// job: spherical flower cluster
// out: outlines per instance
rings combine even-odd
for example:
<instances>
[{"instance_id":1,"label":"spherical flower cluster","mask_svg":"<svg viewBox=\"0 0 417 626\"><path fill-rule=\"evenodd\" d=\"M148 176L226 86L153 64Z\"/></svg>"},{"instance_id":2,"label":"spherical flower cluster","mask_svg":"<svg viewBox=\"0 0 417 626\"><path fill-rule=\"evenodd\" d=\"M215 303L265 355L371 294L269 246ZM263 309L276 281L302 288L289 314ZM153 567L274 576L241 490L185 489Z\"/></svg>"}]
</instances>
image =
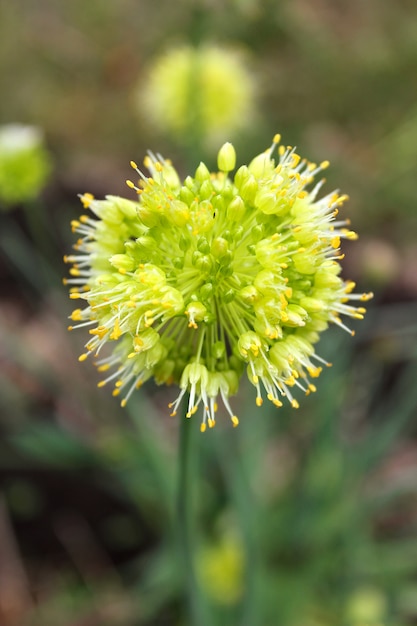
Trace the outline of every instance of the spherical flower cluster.
<instances>
[{"instance_id":1,"label":"spherical flower cluster","mask_svg":"<svg viewBox=\"0 0 417 626\"><path fill-rule=\"evenodd\" d=\"M237 129L244 127L253 116L254 82L250 73L243 62L242 55L235 51L212 45L197 47L185 46L168 51L154 61L150 68L147 82L142 82L138 93L140 104L145 110L147 116L158 127L175 135L180 140L191 132L199 135L202 144L215 143L216 146Z\"/></svg>"},{"instance_id":2,"label":"spherical flower cluster","mask_svg":"<svg viewBox=\"0 0 417 626\"><path fill-rule=\"evenodd\" d=\"M8 124L0 127L0 205L6 208L11 205L35 199L43 188L51 171L51 159L44 146L41 130L36 127L17 124Z\"/></svg>"},{"instance_id":3,"label":"spherical flower cluster","mask_svg":"<svg viewBox=\"0 0 417 626\"><path fill-rule=\"evenodd\" d=\"M277 135L271 147L234 173L236 157L233 146L227 142L218 152L219 173L210 173L203 163L182 182L170 162L151 153L144 161L151 175L147 176L132 163L140 178L137 186L129 180L127 184L138 192L138 201L111 196L99 201L89 194L80 196L84 207L90 209L96 218L83 215L73 222L73 230L81 235L75 245L76 253L64 259L73 264L68 281L71 299L86 301L87 307L75 309L71 316L77 327L89 327L90 338L80 360L95 355L99 371L113 370L98 384L114 383L114 396L122 396L123 407L135 389L152 377L158 384L178 383L181 392L170 405L173 416L177 413L182 398L189 393L187 418L202 407L202 430L215 425L219 397L235 426L239 422L228 399L237 392L243 370L256 390L256 405L261 406L264 396L279 408L285 398L294 408L298 407L294 389L310 393L325 361L315 353L314 345L331 322L348 330L340 316L362 319L365 309L350 302L368 300L371 294L353 294L354 284L340 278L340 239L357 239L345 220L336 220L339 209L347 197L334 192L317 199L323 180L312 186L315 176L329 165L327 161L317 165L300 158L293 147L279 146L277 163L272 155L281 138ZM106 345L115 346L109 356L100 354Z\"/></svg>"}]
</instances>

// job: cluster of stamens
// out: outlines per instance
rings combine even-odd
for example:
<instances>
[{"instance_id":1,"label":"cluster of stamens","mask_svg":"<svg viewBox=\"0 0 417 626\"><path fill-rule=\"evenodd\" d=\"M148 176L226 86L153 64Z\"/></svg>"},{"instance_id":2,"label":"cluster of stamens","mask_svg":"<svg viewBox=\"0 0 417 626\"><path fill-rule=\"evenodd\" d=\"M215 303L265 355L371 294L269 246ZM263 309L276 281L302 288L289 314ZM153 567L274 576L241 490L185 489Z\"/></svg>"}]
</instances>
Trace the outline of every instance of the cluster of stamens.
<instances>
[{"instance_id":1,"label":"cluster of stamens","mask_svg":"<svg viewBox=\"0 0 417 626\"><path fill-rule=\"evenodd\" d=\"M137 201L111 196L99 201L89 194L81 195L81 201L96 217L82 216L71 225L80 236L74 247L76 252L64 259L71 264L70 299L86 301L86 307L72 311L73 328L87 327L91 336L80 359L93 355L100 371L113 370L98 386L114 383L113 395L122 395L124 406L134 390L152 377L159 384L179 384L179 397L169 405L174 416L183 397L189 393L187 418L203 405L202 431L215 425L219 397L234 426L239 424L228 399L238 391L239 380L246 366L247 376L256 389L256 405L261 406L264 394L278 408L285 397L295 409L299 405L292 391L299 387L305 394L315 391L313 380L327 363L315 353L314 345L331 322L351 332L340 316L362 319L366 309L350 302L368 300L373 294L353 294L354 283L340 278L340 240L357 238L346 220L337 220L338 210L347 197L333 192L317 200L323 179L308 191L318 173L328 167L328 161L317 165L300 158L294 148L279 146L277 164L272 155L280 139L277 135L270 149L254 158L248 166L241 166L232 178L236 157L232 144L225 144L218 153L219 173L210 173L202 162L193 176L181 182L170 161L150 153L144 162L150 173L148 177L132 162L139 183L126 182L138 195ZM114 345L110 355L101 356L102 348Z\"/></svg>"}]
</instances>

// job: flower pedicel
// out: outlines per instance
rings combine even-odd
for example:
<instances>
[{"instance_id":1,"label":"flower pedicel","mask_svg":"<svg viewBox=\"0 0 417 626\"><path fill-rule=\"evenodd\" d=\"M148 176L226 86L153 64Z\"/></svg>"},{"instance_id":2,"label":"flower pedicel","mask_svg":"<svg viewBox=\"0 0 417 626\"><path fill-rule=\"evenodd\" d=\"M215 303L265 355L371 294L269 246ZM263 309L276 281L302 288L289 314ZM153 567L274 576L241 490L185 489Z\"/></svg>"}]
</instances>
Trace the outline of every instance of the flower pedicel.
<instances>
[{"instance_id":1,"label":"flower pedicel","mask_svg":"<svg viewBox=\"0 0 417 626\"><path fill-rule=\"evenodd\" d=\"M215 425L219 397L234 425L239 424L228 399L237 392L243 370L256 389L256 405L261 406L264 396L279 408L285 398L295 409L299 406L293 392L297 387L307 394L316 390L313 381L327 363L314 352L321 333L331 322L351 332L340 316L362 319L366 309L351 302L367 301L373 294L354 294L354 283L340 278L340 239L357 239L347 220L337 220L339 208L348 197L334 192L317 199L323 180L312 186L315 176L328 166L327 160L318 165L301 158L292 147L279 146L277 162L272 156L281 138L277 134L271 147L231 175L237 158L233 146L227 142L218 152L219 173L210 173L202 162L193 176L181 182L171 162L149 152L144 162L151 175L147 176L131 162L139 177L138 185L126 181L138 194L138 202L111 195L100 201L87 193L81 196L82 203L94 216L83 215L71 225L79 235L74 254L64 257L71 264L70 299L86 301L85 308L76 308L70 317L75 324L68 328L87 328L90 336L80 360L95 356L99 371L107 374L98 385L114 384L113 396L121 396L123 407L132 393L151 377L159 384L179 384L180 394L170 405L172 415L176 415L183 396L189 394L187 417L191 417L202 405L202 431ZM103 355L106 346L112 347L111 353Z\"/></svg>"}]
</instances>

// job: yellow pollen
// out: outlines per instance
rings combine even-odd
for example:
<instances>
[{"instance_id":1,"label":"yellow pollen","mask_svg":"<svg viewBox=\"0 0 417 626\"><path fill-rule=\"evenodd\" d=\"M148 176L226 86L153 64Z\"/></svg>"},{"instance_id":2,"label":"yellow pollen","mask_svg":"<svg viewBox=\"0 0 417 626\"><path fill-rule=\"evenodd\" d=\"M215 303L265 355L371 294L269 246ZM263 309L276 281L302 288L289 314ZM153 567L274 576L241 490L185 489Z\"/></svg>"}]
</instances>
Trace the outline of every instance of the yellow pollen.
<instances>
[{"instance_id":1,"label":"yellow pollen","mask_svg":"<svg viewBox=\"0 0 417 626\"><path fill-rule=\"evenodd\" d=\"M292 166L292 167L296 167L299 163L301 159L301 158L298 154L294 153L292 156L292 161L293 159Z\"/></svg>"},{"instance_id":2,"label":"yellow pollen","mask_svg":"<svg viewBox=\"0 0 417 626\"><path fill-rule=\"evenodd\" d=\"M119 320L120 319L116 318L113 331L110 335L109 338L115 340L119 339L120 337L123 333L121 330Z\"/></svg>"},{"instance_id":3,"label":"yellow pollen","mask_svg":"<svg viewBox=\"0 0 417 626\"><path fill-rule=\"evenodd\" d=\"M238 426L239 422L239 421L238 417L234 415L235 416L232 416L231 420L234 427Z\"/></svg>"},{"instance_id":4,"label":"yellow pollen","mask_svg":"<svg viewBox=\"0 0 417 626\"><path fill-rule=\"evenodd\" d=\"M82 319L82 310L80 309L75 309L72 313L70 317L73 321L81 321Z\"/></svg>"},{"instance_id":5,"label":"yellow pollen","mask_svg":"<svg viewBox=\"0 0 417 626\"><path fill-rule=\"evenodd\" d=\"M320 167L321 169L325 169L329 167L330 163L328 160L327 160L320 162Z\"/></svg>"},{"instance_id":6,"label":"yellow pollen","mask_svg":"<svg viewBox=\"0 0 417 626\"><path fill-rule=\"evenodd\" d=\"M91 203L94 198L93 194L89 193L84 193L80 198L84 208L89 208L89 207Z\"/></svg>"},{"instance_id":7,"label":"yellow pollen","mask_svg":"<svg viewBox=\"0 0 417 626\"><path fill-rule=\"evenodd\" d=\"M205 423L201 423L200 428L200 430L203 434L206 430L206 425Z\"/></svg>"},{"instance_id":8,"label":"yellow pollen","mask_svg":"<svg viewBox=\"0 0 417 626\"><path fill-rule=\"evenodd\" d=\"M124 398L121 402L120 404L122 408L123 407L124 408L126 406L127 402L128 401Z\"/></svg>"},{"instance_id":9,"label":"yellow pollen","mask_svg":"<svg viewBox=\"0 0 417 626\"><path fill-rule=\"evenodd\" d=\"M78 359L81 363L82 362L86 360L88 356L88 354L86 353L82 354L78 357Z\"/></svg>"},{"instance_id":10,"label":"yellow pollen","mask_svg":"<svg viewBox=\"0 0 417 626\"><path fill-rule=\"evenodd\" d=\"M262 397L258 396L256 398L256 404L259 408L261 405L262 407L263 401Z\"/></svg>"},{"instance_id":11,"label":"yellow pollen","mask_svg":"<svg viewBox=\"0 0 417 626\"><path fill-rule=\"evenodd\" d=\"M132 189L135 189L136 187L134 183L130 180L126 180L126 185Z\"/></svg>"},{"instance_id":12,"label":"yellow pollen","mask_svg":"<svg viewBox=\"0 0 417 626\"><path fill-rule=\"evenodd\" d=\"M135 170L139 169L138 168L137 164L132 160L130 162L130 166Z\"/></svg>"},{"instance_id":13,"label":"yellow pollen","mask_svg":"<svg viewBox=\"0 0 417 626\"><path fill-rule=\"evenodd\" d=\"M299 402L298 404L297 400L293 399L291 402L291 406L296 409L300 408L299 407Z\"/></svg>"},{"instance_id":14,"label":"yellow pollen","mask_svg":"<svg viewBox=\"0 0 417 626\"><path fill-rule=\"evenodd\" d=\"M97 336L101 339L106 335L108 331L107 327L103 326L98 326L97 328L89 330L89 334L91 334Z\"/></svg>"}]
</instances>

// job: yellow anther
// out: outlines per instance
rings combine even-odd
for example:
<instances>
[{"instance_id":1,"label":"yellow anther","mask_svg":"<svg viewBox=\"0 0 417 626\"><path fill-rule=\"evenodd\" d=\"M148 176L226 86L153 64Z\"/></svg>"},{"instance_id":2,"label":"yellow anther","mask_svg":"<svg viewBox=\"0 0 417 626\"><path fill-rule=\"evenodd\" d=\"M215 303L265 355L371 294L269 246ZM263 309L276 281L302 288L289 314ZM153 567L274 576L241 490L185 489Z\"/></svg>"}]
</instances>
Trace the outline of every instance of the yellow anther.
<instances>
[{"instance_id":1,"label":"yellow anther","mask_svg":"<svg viewBox=\"0 0 417 626\"><path fill-rule=\"evenodd\" d=\"M119 319L117 317L114 324L114 328L112 332L109 337L110 339L115 340L119 339L123 332L120 327Z\"/></svg>"},{"instance_id":2,"label":"yellow anther","mask_svg":"<svg viewBox=\"0 0 417 626\"><path fill-rule=\"evenodd\" d=\"M201 423L200 428L200 430L203 434L206 430L206 425L205 423Z\"/></svg>"},{"instance_id":3,"label":"yellow anther","mask_svg":"<svg viewBox=\"0 0 417 626\"><path fill-rule=\"evenodd\" d=\"M108 371L110 369L110 365L108 364L103 364L99 366L98 365L97 370L100 372Z\"/></svg>"},{"instance_id":4,"label":"yellow anther","mask_svg":"<svg viewBox=\"0 0 417 626\"><path fill-rule=\"evenodd\" d=\"M274 135L273 139L273 143L277 145L280 143L281 139L281 135L278 133Z\"/></svg>"},{"instance_id":5,"label":"yellow anther","mask_svg":"<svg viewBox=\"0 0 417 626\"><path fill-rule=\"evenodd\" d=\"M308 367L307 370L310 376L314 378L317 378L320 374L322 370L322 368L320 367Z\"/></svg>"},{"instance_id":6,"label":"yellow anther","mask_svg":"<svg viewBox=\"0 0 417 626\"><path fill-rule=\"evenodd\" d=\"M234 415L235 416L232 416L231 420L234 427L238 426L239 422L239 421L238 417Z\"/></svg>"},{"instance_id":7,"label":"yellow anther","mask_svg":"<svg viewBox=\"0 0 417 626\"><path fill-rule=\"evenodd\" d=\"M70 317L73 321L81 321L82 319L82 310L80 309L75 309L72 313Z\"/></svg>"},{"instance_id":8,"label":"yellow anther","mask_svg":"<svg viewBox=\"0 0 417 626\"><path fill-rule=\"evenodd\" d=\"M88 208L94 198L93 194L89 193L84 193L80 198L81 201L84 207L84 208Z\"/></svg>"},{"instance_id":9,"label":"yellow anther","mask_svg":"<svg viewBox=\"0 0 417 626\"><path fill-rule=\"evenodd\" d=\"M215 424L215 420L214 420L210 418L208 418L208 424L209 428L213 428Z\"/></svg>"},{"instance_id":10,"label":"yellow anther","mask_svg":"<svg viewBox=\"0 0 417 626\"><path fill-rule=\"evenodd\" d=\"M138 168L137 164L132 160L130 162L130 166L135 170L139 169Z\"/></svg>"},{"instance_id":11,"label":"yellow anther","mask_svg":"<svg viewBox=\"0 0 417 626\"><path fill-rule=\"evenodd\" d=\"M81 354L78 358L79 361L82 362L86 360L88 356L88 353L83 353L85 354Z\"/></svg>"},{"instance_id":12,"label":"yellow anther","mask_svg":"<svg viewBox=\"0 0 417 626\"><path fill-rule=\"evenodd\" d=\"M347 230L348 229L344 229L341 231L346 238L353 241L358 239L358 236L356 232Z\"/></svg>"},{"instance_id":13,"label":"yellow anther","mask_svg":"<svg viewBox=\"0 0 417 626\"><path fill-rule=\"evenodd\" d=\"M120 389L115 388L112 392L112 394L115 398L116 397L120 394Z\"/></svg>"},{"instance_id":14,"label":"yellow anther","mask_svg":"<svg viewBox=\"0 0 417 626\"><path fill-rule=\"evenodd\" d=\"M130 180L126 180L126 185L132 189L135 189L136 187L136 185Z\"/></svg>"},{"instance_id":15,"label":"yellow anther","mask_svg":"<svg viewBox=\"0 0 417 626\"><path fill-rule=\"evenodd\" d=\"M89 330L89 334L91 334L97 336L101 339L107 334L108 330L108 328L104 326L98 326L97 328L91 329Z\"/></svg>"},{"instance_id":16,"label":"yellow anther","mask_svg":"<svg viewBox=\"0 0 417 626\"><path fill-rule=\"evenodd\" d=\"M258 396L256 398L256 404L259 408L261 405L262 407L263 401L262 397Z\"/></svg>"},{"instance_id":17,"label":"yellow anther","mask_svg":"<svg viewBox=\"0 0 417 626\"><path fill-rule=\"evenodd\" d=\"M330 164L331 163L327 160L325 160L320 163L320 167L322 170L328 168Z\"/></svg>"},{"instance_id":18,"label":"yellow anther","mask_svg":"<svg viewBox=\"0 0 417 626\"><path fill-rule=\"evenodd\" d=\"M122 400L120 404L123 409L126 406L127 402L126 398L122 399Z\"/></svg>"},{"instance_id":19,"label":"yellow anther","mask_svg":"<svg viewBox=\"0 0 417 626\"><path fill-rule=\"evenodd\" d=\"M102 380L103 381L100 381L97 383L97 387L101 388L105 386L106 385L106 381Z\"/></svg>"},{"instance_id":20,"label":"yellow anther","mask_svg":"<svg viewBox=\"0 0 417 626\"><path fill-rule=\"evenodd\" d=\"M291 402L291 406L296 409L300 408L299 407L299 404L297 400L293 399Z\"/></svg>"},{"instance_id":21,"label":"yellow anther","mask_svg":"<svg viewBox=\"0 0 417 626\"><path fill-rule=\"evenodd\" d=\"M292 162L291 167L293 167L293 168L297 167L301 159L301 157L297 154L294 153L292 156Z\"/></svg>"}]
</instances>

